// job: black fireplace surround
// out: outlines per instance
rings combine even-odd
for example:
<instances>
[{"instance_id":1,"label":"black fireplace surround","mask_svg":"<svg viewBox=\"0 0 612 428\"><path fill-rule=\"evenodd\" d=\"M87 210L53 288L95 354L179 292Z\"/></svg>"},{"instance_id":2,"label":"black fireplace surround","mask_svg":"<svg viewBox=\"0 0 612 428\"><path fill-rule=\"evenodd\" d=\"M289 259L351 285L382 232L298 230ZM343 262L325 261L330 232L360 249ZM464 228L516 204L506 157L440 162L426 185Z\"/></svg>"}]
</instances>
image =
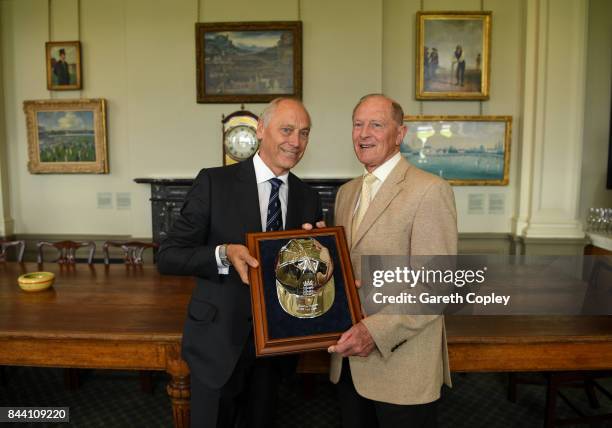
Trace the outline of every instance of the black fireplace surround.
<instances>
[{"instance_id":1,"label":"black fireplace surround","mask_svg":"<svg viewBox=\"0 0 612 428\"><path fill-rule=\"evenodd\" d=\"M134 181L141 184L151 184L152 226L153 241L159 243L165 239L176 218L180 215L180 211L184 202L185 197L195 179L179 178L166 178L162 179L154 178L136 178ZM322 203L324 218L327 225L334 225L334 204L337 191L340 186L350 180L348 179L304 179L309 185L319 192Z\"/></svg>"}]
</instances>

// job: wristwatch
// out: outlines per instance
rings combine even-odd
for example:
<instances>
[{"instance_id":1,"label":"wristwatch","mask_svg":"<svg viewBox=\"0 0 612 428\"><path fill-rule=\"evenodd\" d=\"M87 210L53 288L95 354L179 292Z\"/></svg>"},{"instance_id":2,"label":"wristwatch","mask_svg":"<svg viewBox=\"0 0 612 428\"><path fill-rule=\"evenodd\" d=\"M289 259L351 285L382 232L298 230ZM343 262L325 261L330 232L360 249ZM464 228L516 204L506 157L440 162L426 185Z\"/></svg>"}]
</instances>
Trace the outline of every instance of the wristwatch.
<instances>
[{"instance_id":1,"label":"wristwatch","mask_svg":"<svg viewBox=\"0 0 612 428\"><path fill-rule=\"evenodd\" d=\"M228 244L221 244L219 248L219 258L223 266L228 267L231 265L227 257L227 248Z\"/></svg>"}]
</instances>

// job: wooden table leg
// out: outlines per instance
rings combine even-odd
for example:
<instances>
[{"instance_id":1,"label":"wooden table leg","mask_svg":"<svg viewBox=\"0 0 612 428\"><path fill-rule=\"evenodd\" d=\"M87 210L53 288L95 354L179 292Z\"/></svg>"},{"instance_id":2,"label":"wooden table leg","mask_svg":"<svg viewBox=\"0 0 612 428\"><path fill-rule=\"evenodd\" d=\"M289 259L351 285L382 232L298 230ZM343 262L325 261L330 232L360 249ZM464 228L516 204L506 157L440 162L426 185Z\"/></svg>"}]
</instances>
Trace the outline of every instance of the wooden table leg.
<instances>
[{"instance_id":1,"label":"wooden table leg","mask_svg":"<svg viewBox=\"0 0 612 428\"><path fill-rule=\"evenodd\" d=\"M167 367L166 371L170 374L171 379L167 387L167 392L172 403L173 419L175 428L190 428L190 384L189 369L186 363L182 359L180 355L180 345L167 347Z\"/></svg>"}]
</instances>

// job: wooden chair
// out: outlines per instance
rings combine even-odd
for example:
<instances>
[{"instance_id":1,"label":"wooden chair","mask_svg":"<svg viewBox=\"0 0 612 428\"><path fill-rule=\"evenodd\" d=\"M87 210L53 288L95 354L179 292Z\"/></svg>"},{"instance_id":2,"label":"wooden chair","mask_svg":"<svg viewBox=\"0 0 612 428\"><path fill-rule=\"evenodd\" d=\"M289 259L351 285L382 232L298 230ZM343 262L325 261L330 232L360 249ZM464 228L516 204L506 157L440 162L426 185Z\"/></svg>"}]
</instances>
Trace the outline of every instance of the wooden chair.
<instances>
[{"instance_id":1,"label":"wooden chair","mask_svg":"<svg viewBox=\"0 0 612 428\"><path fill-rule=\"evenodd\" d=\"M6 250L10 247L16 247L16 261L22 263L25 250L25 240L9 241L0 240L0 262L3 262L7 260L7 255Z\"/></svg>"},{"instance_id":2,"label":"wooden chair","mask_svg":"<svg viewBox=\"0 0 612 428\"><path fill-rule=\"evenodd\" d=\"M104 262L107 266L110 262L109 251L109 247L121 248L124 253L124 263L130 265L139 265L143 264L143 260L142 256L145 249L150 248L156 250L159 246L159 244L152 242L130 241L121 242L115 241L107 241L103 244Z\"/></svg>"},{"instance_id":3,"label":"wooden chair","mask_svg":"<svg viewBox=\"0 0 612 428\"><path fill-rule=\"evenodd\" d=\"M38 252L37 261L39 264L43 264L43 249L48 246L56 248L58 252L58 257L54 262L67 265L72 265L76 263L76 250L83 247L89 247L89 252L87 260L87 264L92 264L96 247L94 241L80 242L65 240L66 241L52 242L41 241L37 243ZM80 380L78 370L69 368L64 370L64 381L66 389L71 390L75 390L79 388Z\"/></svg>"},{"instance_id":4,"label":"wooden chair","mask_svg":"<svg viewBox=\"0 0 612 428\"><path fill-rule=\"evenodd\" d=\"M124 263L127 265L143 265L143 260L142 255L145 249L150 248L155 249L159 248L159 244L151 242L131 241L117 242L119 241L107 241L103 243L104 263L108 266L110 262L109 247L121 248L123 252ZM139 371L140 375L140 380L141 390L146 393L153 393L153 385L152 372L146 371Z\"/></svg>"},{"instance_id":5,"label":"wooden chair","mask_svg":"<svg viewBox=\"0 0 612 428\"><path fill-rule=\"evenodd\" d=\"M522 384L538 384L546 386L546 405L544 423L544 428L551 428L561 425L594 424L612 421L612 413L593 415L587 415L573 403L569 399L562 391L563 388L579 388L584 390L591 408L596 409L600 407L596 392L612 400L612 394L597 382L598 379L612 377L612 371L578 371L558 372L554 371L540 374L539 378L513 373L509 375L508 399L512 402L516 402L517 394L517 385ZM612 299L612 258L601 257L594 260L594 265L585 270L589 284L583 305L583 314L608 313ZM556 415L557 398L560 398L576 413L577 417L560 419Z\"/></svg>"},{"instance_id":6,"label":"wooden chair","mask_svg":"<svg viewBox=\"0 0 612 428\"><path fill-rule=\"evenodd\" d=\"M39 264L43 262L43 248L47 246L53 247L58 250L58 257L56 262L62 264L76 264L76 259L75 255L77 249L84 247L90 247L87 263L92 265L96 246L93 241L81 242L66 240L67 241L51 242L41 241L37 243L38 251L38 255L37 260Z\"/></svg>"}]
</instances>

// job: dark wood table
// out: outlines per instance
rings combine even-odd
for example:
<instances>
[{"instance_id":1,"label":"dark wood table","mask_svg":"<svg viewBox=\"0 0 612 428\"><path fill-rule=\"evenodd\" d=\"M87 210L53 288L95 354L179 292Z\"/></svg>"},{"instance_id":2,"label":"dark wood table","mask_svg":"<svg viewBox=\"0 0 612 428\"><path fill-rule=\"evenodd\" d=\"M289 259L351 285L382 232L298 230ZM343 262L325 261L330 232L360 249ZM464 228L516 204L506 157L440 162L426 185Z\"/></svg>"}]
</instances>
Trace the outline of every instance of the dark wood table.
<instances>
[{"instance_id":1,"label":"dark wood table","mask_svg":"<svg viewBox=\"0 0 612 428\"><path fill-rule=\"evenodd\" d=\"M612 369L612 316L487 316L449 316L445 318L451 372L504 372L606 370ZM303 354L297 369L302 373L326 373L329 366L329 355L325 352L315 352L307 354Z\"/></svg>"},{"instance_id":2,"label":"dark wood table","mask_svg":"<svg viewBox=\"0 0 612 428\"><path fill-rule=\"evenodd\" d=\"M447 316L446 321L451 371L472 372L555 371L593 370L612 369L612 316Z\"/></svg>"},{"instance_id":3,"label":"dark wood table","mask_svg":"<svg viewBox=\"0 0 612 428\"><path fill-rule=\"evenodd\" d=\"M171 400L175 427L189 427L189 369L180 356L180 348L183 324L190 295L194 285L193 279L185 277L160 276L154 266L134 267L119 265L104 266L79 264L75 266L0 263L0 365L9 365L144 370L166 370L172 378L166 388ZM41 270L54 272L56 276L55 284L51 289L40 292L24 292L18 287L17 280L19 274Z\"/></svg>"}]
</instances>

